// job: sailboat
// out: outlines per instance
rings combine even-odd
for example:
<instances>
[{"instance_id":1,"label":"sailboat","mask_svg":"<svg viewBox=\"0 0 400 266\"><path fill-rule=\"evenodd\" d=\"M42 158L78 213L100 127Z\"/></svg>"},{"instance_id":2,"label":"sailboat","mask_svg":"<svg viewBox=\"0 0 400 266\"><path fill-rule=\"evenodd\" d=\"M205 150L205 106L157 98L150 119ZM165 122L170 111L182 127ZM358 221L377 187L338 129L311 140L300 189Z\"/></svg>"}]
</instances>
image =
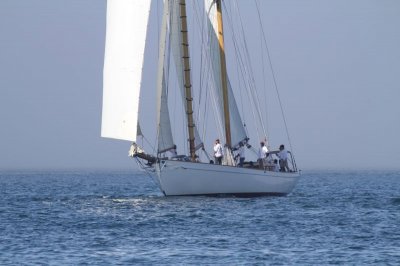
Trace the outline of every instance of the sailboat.
<instances>
[{"instance_id":1,"label":"sailboat","mask_svg":"<svg viewBox=\"0 0 400 266\"><path fill-rule=\"evenodd\" d=\"M129 141L131 145L129 155L134 158L138 165L154 179L164 196L201 195L231 195L248 196L271 195L287 195L293 190L300 176L292 152L284 150L288 158L279 159L280 151L272 149L269 144L271 140L265 131L262 108L259 102L255 86L250 84L253 79L246 66L242 66L243 79L242 86L231 84L227 70L226 56L230 56L226 48L223 13L225 1L217 0L192 1L178 0L164 0L158 37L158 51L153 51L149 54L158 53L157 71L153 70L156 83L153 89L142 85L146 43L149 39L149 22L151 11L151 0L108 0L104 70L102 126L101 133L102 137ZM145 110L150 105L140 103L141 94L151 90L156 90L152 108L156 110L156 117L149 117ZM217 138L221 141L223 152L222 163L217 165L212 145L206 147L204 139L209 143ZM261 139L266 144L270 158L275 158L272 165L264 159L258 159L256 147ZM199 41L190 46L190 40L195 34L190 35L190 23L195 24L196 19L202 34ZM155 145L151 147L151 141L143 141L146 135L145 126L155 119L154 128L146 131L156 135ZM194 73L195 51L199 52L196 62L201 64L197 82ZM244 122L244 113L254 108L250 122ZM239 151L245 147L247 154L244 162L239 160ZM240 59L238 64L247 60L243 58L247 53L230 53ZM245 91L251 103L244 104L241 100L241 109L237 99L243 100ZM277 170L277 160L287 163L287 167ZM253 141L249 136L256 131L264 131L256 136ZM254 122L254 128L249 128L249 124L258 118L261 122ZM191 2L194 8L188 11L187 2ZM171 108L181 115L171 115ZM183 126L184 130L178 129L178 124ZM172 93L176 97L171 101ZM195 19L189 20L191 14ZM201 1L202 9L198 8ZM237 51L240 44L236 43Z\"/></svg>"}]
</instances>

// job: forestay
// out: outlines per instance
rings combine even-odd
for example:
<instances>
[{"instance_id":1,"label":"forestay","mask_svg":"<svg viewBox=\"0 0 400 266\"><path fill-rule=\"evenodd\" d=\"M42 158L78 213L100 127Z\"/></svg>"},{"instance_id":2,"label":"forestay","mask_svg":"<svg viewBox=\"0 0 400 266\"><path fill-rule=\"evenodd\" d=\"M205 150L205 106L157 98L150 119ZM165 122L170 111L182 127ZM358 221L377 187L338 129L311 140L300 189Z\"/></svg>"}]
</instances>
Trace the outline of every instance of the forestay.
<instances>
[{"instance_id":1,"label":"forestay","mask_svg":"<svg viewBox=\"0 0 400 266\"><path fill-rule=\"evenodd\" d=\"M151 0L142 0L138 1L126 0L107 0L107 18L106 41L104 70L103 91L102 137L106 137L131 141L135 141L138 129L138 111L143 62L147 28L149 16Z\"/></svg>"}]
</instances>

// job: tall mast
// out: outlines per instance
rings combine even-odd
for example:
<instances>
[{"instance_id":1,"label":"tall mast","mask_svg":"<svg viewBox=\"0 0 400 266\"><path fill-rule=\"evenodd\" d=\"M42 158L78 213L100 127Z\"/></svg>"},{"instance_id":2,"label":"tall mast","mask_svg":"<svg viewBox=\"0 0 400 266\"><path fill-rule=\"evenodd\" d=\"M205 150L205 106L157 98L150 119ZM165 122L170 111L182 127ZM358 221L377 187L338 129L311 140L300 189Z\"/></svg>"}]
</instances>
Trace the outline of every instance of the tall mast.
<instances>
[{"instance_id":1,"label":"tall mast","mask_svg":"<svg viewBox=\"0 0 400 266\"><path fill-rule=\"evenodd\" d=\"M183 62L184 72L184 81L186 104L187 121L189 137L190 156L193 162L196 158L195 149L195 141L194 128L195 126L193 116L193 108L192 103L193 101L191 88L192 88L191 82L190 71L189 49L188 32L187 24L186 5L186 0L180 0L179 4L180 6L180 19L181 25L182 43L183 59L182 57Z\"/></svg>"},{"instance_id":2,"label":"tall mast","mask_svg":"<svg viewBox=\"0 0 400 266\"><path fill-rule=\"evenodd\" d=\"M231 149L231 137L230 122L229 105L228 98L227 79L226 60L225 58L223 28L222 11L221 4L221 0L216 0L217 11L218 33L218 38L220 50L221 77L222 86L223 102L224 117L225 123L226 145Z\"/></svg>"}]
</instances>

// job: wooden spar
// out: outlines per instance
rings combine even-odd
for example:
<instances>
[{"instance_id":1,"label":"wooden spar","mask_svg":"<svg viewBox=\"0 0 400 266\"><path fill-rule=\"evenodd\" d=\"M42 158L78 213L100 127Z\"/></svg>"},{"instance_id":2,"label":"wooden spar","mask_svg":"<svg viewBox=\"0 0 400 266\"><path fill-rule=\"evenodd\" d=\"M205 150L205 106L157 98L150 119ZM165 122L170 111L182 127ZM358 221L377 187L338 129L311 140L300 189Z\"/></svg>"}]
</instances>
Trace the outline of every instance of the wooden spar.
<instances>
[{"instance_id":1,"label":"wooden spar","mask_svg":"<svg viewBox=\"0 0 400 266\"><path fill-rule=\"evenodd\" d=\"M216 0L217 12L218 32L218 36L220 51L221 76L222 88L224 117L225 123L226 145L231 149L231 135L230 124L229 103L228 98L227 79L226 60L225 58L223 28L222 11L221 4L221 0Z\"/></svg>"},{"instance_id":2,"label":"wooden spar","mask_svg":"<svg viewBox=\"0 0 400 266\"><path fill-rule=\"evenodd\" d=\"M184 72L184 81L186 104L187 124L188 126L189 140L190 156L192 161L195 161L196 157L195 150L195 143L194 128L195 126L193 116L193 108L192 104L193 100L191 88L192 88L191 82L190 71L189 49L188 30L187 25L186 4L186 0L180 0L179 4L180 6L180 15L181 27L182 43L183 59L182 57L183 62Z\"/></svg>"}]
</instances>

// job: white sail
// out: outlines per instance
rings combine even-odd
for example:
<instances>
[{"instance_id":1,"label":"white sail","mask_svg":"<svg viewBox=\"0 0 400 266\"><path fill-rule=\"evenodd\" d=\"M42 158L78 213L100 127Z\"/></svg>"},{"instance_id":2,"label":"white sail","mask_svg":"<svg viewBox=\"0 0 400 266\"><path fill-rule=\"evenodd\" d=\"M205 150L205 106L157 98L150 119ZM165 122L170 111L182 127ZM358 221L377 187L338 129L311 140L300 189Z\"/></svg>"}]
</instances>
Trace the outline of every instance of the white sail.
<instances>
[{"instance_id":1,"label":"white sail","mask_svg":"<svg viewBox=\"0 0 400 266\"><path fill-rule=\"evenodd\" d=\"M222 89L220 55L220 51L218 39L217 10L216 5L214 0L205 0L205 9L207 13L208 19L207 24L208 30L208 34L209 57L211 62L212 73L214 81L215 96L217 99L217 103L218 113L220 117L220 121L224 124L223 103ZM228 95L230 119L231 131L231 136L232 146L238 145L240 141L244 140L246 138L246 134L241 117L240 116L236 101L230 84L229 79L228 79Z\"/></svg>"},{"instance_id":2,"label":"white sail","mask_svg":"<svg viewBox=\"0 0 400 266\"><path fill-rule=\"evenodd\" d=\"M172 52L176 69L176 72L178 76L178 83L180 88L182 99L183 104L186 109L186 103L183 72L184 74L183 60L182 39L180 17L180 0L170 0L170 6L171 10L170 21L170 45ZM203 147L203 143L198 132L197 126L194 128L195 140L195 148L196 150Z\"/></svg>"},{"instance_id":3,"label":"white sail","mask_svg":"<svg viewBox=\"0 0 400 266\"><path fill-rule=\"evenodd\" d=\"M166 89L165 81L163 79L162 83L161 96L160 100L159 113L158 144L158 152L163 152L171 149L174 147L174 143L172 134L171 125L169 114L168 103L168 97Z\"/></svg>"},{"instance_id":4,"label":"white sail","mask_svg":"<svg viewBox=\"0 0 400 266\"><path fill-rule=\"evenodd\" d=\"M166 57L167 37L167 31L169 16L169 1L165 1L164 4L163 14L160 37L159 44L159 56L158 67L157 90L157 111L158 133L158 152L162 152L171 149L174 145L171 127L168 104L167 84L166 77L166 73L168 73L168 62L165 62Z\"/></svg>"},{"instance_id":5,"label":"white sail","mask_svg":"<svg viewBox=\"0 0 400 266\"><path fill-rule=\"evenodd\" d=\"M138 110L143 61L147 29L151 0L142 0L138 1L124 0L107 0L107 16L106 47L104 64L102 128L101 136L106 137L132 141L136 140L138 121Z\"/></svg>"}]
</instances>

